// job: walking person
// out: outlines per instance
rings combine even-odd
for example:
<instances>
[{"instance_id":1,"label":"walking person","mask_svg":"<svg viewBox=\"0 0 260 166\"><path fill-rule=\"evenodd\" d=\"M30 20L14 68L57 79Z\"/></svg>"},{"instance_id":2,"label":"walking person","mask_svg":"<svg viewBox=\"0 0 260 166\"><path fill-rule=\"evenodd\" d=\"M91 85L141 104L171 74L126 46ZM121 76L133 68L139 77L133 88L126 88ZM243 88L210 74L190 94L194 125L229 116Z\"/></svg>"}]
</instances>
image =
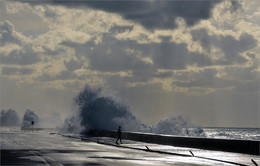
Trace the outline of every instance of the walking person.
<instances>
[{"instance_id":1,"label":"walking person","mask_svg":"<svg viewBox=\"0 0 260 166\"><path fill-rule=\"evenodd\" d=\"M121 131L121 126L119 126L117 132L117 137L116 144L118 144L118 140L120 140L121 145L122 144Z\"/></svg>"},{"instance_id":2,"label":"walking person","mask_svg":"<svg viewBox=\"0 0 260 166\"><path fill-rule=\"evenodd\" d=\"M31 121L31 126L33 132L34 121Z\"/></svg>"}]
</instances>

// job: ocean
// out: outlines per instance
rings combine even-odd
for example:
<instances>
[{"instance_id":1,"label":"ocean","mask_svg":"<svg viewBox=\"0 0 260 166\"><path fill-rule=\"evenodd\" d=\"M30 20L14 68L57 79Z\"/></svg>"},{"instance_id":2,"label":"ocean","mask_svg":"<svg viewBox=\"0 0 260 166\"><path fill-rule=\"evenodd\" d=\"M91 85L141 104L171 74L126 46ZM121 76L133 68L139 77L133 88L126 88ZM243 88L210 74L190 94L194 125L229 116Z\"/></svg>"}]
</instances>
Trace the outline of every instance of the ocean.
<instances>
[{"instance_id":1,"label":"ocean","mask_svg":"<svg viewBox=\"0 0 260 166\"><path fill-rule=\"evenodd\" d=\"M234 139L251 140L256 140L260 141L260 128L230 128L212 127L208 127L206 128L202 128L205 136L207 138L230 139Z\"/></svg>"}]
</instances>

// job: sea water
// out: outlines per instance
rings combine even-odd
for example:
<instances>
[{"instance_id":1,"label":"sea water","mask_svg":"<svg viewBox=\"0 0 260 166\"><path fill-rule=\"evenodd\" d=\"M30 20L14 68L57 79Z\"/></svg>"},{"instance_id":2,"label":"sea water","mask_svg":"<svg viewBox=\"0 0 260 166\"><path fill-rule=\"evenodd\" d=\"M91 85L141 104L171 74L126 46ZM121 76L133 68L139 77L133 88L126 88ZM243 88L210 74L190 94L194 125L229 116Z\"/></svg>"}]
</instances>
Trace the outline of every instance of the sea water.
<instances>
[{"instance_id":1,"label":"sea water","mask_svg":"<svg viewBox=\"0 0 260 166\"><path fill-rule=\"evenodd\" d=\"M203 128L203 131L206 138L210 138L227 139L234 139L251 140L256 140L260 141L260 128L228 128L214 127L210 127L208 128Z\"/></svg>"}]
</instances>

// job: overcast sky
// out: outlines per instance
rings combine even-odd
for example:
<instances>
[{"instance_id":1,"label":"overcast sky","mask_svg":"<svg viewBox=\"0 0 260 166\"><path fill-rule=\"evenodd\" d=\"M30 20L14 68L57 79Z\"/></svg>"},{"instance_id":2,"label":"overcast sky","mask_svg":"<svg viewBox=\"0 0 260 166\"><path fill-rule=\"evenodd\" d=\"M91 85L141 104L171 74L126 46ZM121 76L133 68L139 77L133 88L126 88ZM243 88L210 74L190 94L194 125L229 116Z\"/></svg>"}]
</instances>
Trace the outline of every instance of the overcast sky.
<instances>
[{"instance_id":1,"label":"overcast sky","mask_svg":"<svg viewBox=\"0 0 260 166\"><path fill-rule=\"evenodd\" d=\"M197 125L206 126L241 127L260 127L259 95L260 89L260 0L219 1L197 0L187 1L147 0L88 1L84 0L77 1L69 0L32 0L28 1L0 0L0 31L1 109L15 109L21 117L27 108L33 110L40 116L46 117L59 114L64 118L75 109L72 105L74 97L83 89L86 84L92 87L100 87L108 94L113 95L128 104L134 114L142 121L148 124L153 124L162 119L180 115L185 117Z\"/></svg>"}]
</instances>

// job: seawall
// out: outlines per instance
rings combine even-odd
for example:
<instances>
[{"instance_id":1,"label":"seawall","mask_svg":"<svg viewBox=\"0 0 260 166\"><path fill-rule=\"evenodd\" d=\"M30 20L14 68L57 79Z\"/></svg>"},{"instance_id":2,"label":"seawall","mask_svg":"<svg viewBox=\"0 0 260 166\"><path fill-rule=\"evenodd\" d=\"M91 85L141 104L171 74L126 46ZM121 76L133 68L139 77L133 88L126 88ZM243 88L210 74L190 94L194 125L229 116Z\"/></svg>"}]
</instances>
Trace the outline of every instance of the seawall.
<instances>
[{"instance_id":1,"label":"seawall","mask_svg":"<svg viewBox=\"0 0 260 166\"><path fill-rule=\"evenodd\" d=\"M160 144L167 145L177 146L182 147L187 147L203 149L209 150L213 150L231 152L241 153L253 155L260 155L260 141L248 140L242 140L220 139L204 138L186 137L182 137L165 135L153 134L142 133L130 132L123 132L122 135L122 139L126 139L131 140L143 142ZM116 138L117 133L115 132L117 131L94 130L90 130L87 134L89 135L87 136L100 137L111 137Z\"/></svg>"}]
</instances>

